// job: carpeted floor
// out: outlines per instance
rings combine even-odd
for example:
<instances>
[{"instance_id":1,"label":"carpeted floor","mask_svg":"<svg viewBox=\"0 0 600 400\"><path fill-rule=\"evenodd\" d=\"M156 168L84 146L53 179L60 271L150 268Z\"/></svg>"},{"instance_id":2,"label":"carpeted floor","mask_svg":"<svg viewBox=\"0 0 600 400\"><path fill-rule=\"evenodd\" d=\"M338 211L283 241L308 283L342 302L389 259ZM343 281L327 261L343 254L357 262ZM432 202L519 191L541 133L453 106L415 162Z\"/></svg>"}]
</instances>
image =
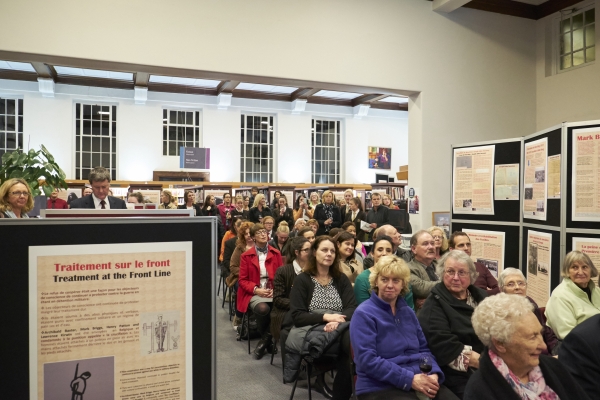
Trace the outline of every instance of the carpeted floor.
<instances>
[{"instance_id":1,"label":"carpeted floor","mask_svg":"<svg viewBox=\"0 0 600 400\"><path fill-rule=\"evenodd\" d=\"M280 399L289 399L293 384L282 384L282 370L281 355L277 353L271 366L269 353L262 360L256 360L248 353L247 341L236 341L236 334L232 327L228 314L228 304L225 302L225 309L221 308L221 298L217 302L216 320L217 324L217 400ZM307 381L299 381L294 397L298 400L308 399ZM325 397L313 390L312 398L316 400L326 399ZM252 352L259 339L255 339L250 342Z\"/></svg>"}]
</instances>

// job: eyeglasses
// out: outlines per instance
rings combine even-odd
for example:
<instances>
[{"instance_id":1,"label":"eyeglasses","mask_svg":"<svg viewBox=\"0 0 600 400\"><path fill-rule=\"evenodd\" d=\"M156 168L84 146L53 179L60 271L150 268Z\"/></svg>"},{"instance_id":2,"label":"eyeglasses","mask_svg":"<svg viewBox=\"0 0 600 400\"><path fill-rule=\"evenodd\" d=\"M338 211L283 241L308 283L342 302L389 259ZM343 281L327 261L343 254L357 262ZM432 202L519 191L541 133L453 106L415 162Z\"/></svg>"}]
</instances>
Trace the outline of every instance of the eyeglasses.
<instances>
[{"instance_id":1,"label":"eyeglasses","mask_svg":"<svg viewBox=\"0 0 600 400\"><path fill-rule=\"evenodd\" d=\"M264 230L260 230L256 232L255 231L255 235L267 235L267 231L263 229Z\"/></svg>"},{"instance_id":2,"label":"eyeglasses","mask_svg":"<svg viewBox=\"0 0 600 400\"><path fill-rule=\"evenodd\" d=\"M457 274L459 278L463 278L469 275L469 272L464 270L456 271L449 269L450 270L445 270L445 275L449 277L453 277Z\"/></svg>"},{"instance_id":3,"label":"eyeglasses","mask_svg":"<svg viewBox=\"0 0 600 400\"><path fill-rule=\"evenodd\" d=\"M18 191L14 191L9 193L14 196L21 197L19 196L29 197L30 193L28 192Z\"/></svg>"},{"instance_id":4,"label":"eyeglasses","mask_svg":"<svg viewBox=\"0 0 600 400\"><path fill-rule=\"evenodd\" d=\"M442 238L442 236L436 235L434 236L432 236L434 240L441 240Z\"/></svg>"},{"instance_id":5,"label":"eyeglasses","mask_svg":"<svg viewBox=\"0 0 600 400\"><path fill-rule=\"evenodd\" d=\"M527 285L527 283L523 281L512 281L514 282L510 282L505 285L508 288L522 287L526 287Z\"/></svg>"}]
</instances>

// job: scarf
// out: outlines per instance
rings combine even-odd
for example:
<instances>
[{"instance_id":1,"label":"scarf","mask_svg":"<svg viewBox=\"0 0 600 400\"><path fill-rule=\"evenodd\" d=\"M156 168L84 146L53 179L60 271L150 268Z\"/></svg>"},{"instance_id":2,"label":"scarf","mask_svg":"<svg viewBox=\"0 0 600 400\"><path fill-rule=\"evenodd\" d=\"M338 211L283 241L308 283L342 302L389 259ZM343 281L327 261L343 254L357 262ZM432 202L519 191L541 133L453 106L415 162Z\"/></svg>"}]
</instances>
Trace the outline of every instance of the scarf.
<instances>
[{"instance_id":1,"label":"scarf","mask_svg":"<svg viewBox=\"0 0 600 400\"><path fill-rule=\"evenodd\" d=\"M496 353L491 350L488 350L489 355L493 364L507 381L511 387L519 396L522 400L559 400L558 396L546 383L539 365L532 369L528 375L529 379L529 383L522 383L516 375L511 371L503 360Z\"/></svg>"},{"instance_id":2,"label":"scarf","mask_svg":"<svg viewBox=\"0 0 600 400\"><path fill-rule=\"evenodd\" d=\"M323 204L324 211L327 219L333 218L333 204ZM330 231L332 225L331 224L325 226L325 232L329 232L329 229Z\"/></svg>"},{"instance_id":3,"label":"scarf","mask_svg":"<svg viewBox=\"0 0 600 400\"><path fill-rule=\"evenodd\" d=\"M11 210L6 210L5 213L9 218L18 218L15 213ZM21 218L28 218L30 217L26 214L22 213L21 216Z\"/></svg>"},{"instance_id":4,"label":"scarf","mask_svg":"<svg viewBox=\"0 0 600 400\"><path fill-rule=\"evenodd\" d=\"M268 244L263 248L261 248L255 245L256 251L258 255L259 251L260 253L267 254L268 250Z\"/></svg>"}]
</instances>

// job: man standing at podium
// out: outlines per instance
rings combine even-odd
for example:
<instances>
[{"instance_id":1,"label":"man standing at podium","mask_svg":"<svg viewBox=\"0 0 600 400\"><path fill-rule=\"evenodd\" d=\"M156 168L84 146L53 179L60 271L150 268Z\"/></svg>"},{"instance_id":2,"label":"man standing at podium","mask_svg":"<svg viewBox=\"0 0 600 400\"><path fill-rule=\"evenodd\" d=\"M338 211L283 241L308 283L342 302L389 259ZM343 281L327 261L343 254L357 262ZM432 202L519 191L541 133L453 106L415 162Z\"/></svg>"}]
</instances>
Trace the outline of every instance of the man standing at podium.
<instances>
[{"instance_id":1,"label":"man standing at podium","mask_svg":"<svg viewBox=\"0 0 600 400\"><path fill-rule=\"evenodd\" d=\"M96 167L91 170L89 177L89 181L92 189L92 194L75 200L71 202L71 209L79 208L92 209L127 209L125 201L108 195L110 187L110 172L106 169L102 167Z\"/></svg>"}]
</instances>

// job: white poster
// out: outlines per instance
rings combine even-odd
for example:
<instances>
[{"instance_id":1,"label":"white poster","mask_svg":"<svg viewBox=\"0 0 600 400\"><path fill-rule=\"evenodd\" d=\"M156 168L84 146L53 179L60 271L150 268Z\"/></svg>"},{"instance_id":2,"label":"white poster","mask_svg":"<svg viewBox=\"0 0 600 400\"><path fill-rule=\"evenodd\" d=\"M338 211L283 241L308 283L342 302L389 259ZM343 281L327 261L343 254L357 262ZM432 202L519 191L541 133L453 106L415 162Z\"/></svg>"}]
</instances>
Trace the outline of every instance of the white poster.
<instances>
[{"instance_id":1,"label":"white poster","mask_svg":"<svg viewBox=\"0 0 600 400\"><path fill-rule=\"evenodd\" d=\"M489 231L466 229L461 230L469 236L472 246L471 257L474 262L479 262L485 265L496 279L503 270L504 266L505 240L505 232Z\"/></svg>"},{"instance_id":2,"label":"white poster","mask_svg":"<svg viewBox=\"0 0 600 400\"><path fill-rule=\"evenodd\" d=\"M547 200L547 138L543 138L532 142L525 143L524 190L523 217L529 219L546 220Z\"/></svg>"},{"instance_id":3,"label":"white poster","mask_svg":"<svg viewBox=\"0 0 600 400\"><path fill-rule=\"evenodd\" d=\"M548 198L557 199L561 198L561 181L561 156L559 153L558 155L548 156Z\"/></svg>"},{"instance_id":4,"label":"white poster","mask_svg":"<svg viewBox=\"0 0 600 400\"><path fill-rule=\"evenodd\" d=\"M600 239L593 238L577 237L573 237L573 250L577 250L582 252L588 255L596 268L600 268ZM592 278L597 288L598 286L598 277Z\"/></svg>"},{"instance_id":5,"label":"white poster","mask_svg":"<svg viewBox=\"0 0 600 400\"><path fill-rule=\"evenodd\" d=\"M453 189L453 212L456 214L479 214L494 215L493 189L494 163L495 145L475 147L454 149Z\"/></svg>"},{"instance_id":6,"label":"white poster","mask_svg":"<svg viewBox=\"0 0 600 400\"><path fill-rule=\"evenodd\" d=\"M495 177L494 200L519 200L519 163L515 164L503 164L495 165Z\"/></svg>"},{"instance_id":7,"label":"white poster","mask_svg":"<svg viewBox=\"0 0 600 400\"><path fill-rule=\"evenodd\" d=\"M551 267L552 238L551 234L529 230L527 238L527 277L528 289L527 294L537 303L539 307L545 307L550 295Z\"/></svg>"},{"instance_id":8,"label":"white poster","mask_svg":"<svg viewBox=\"0 0 600 400\"><path fill-rule=\"evenodd\" d=\"M600 128L587 128L585 129L573 129L572 177L571 181L572 187L572 220L591 222L600 221Z\"/></svg>"}]
</instances>

